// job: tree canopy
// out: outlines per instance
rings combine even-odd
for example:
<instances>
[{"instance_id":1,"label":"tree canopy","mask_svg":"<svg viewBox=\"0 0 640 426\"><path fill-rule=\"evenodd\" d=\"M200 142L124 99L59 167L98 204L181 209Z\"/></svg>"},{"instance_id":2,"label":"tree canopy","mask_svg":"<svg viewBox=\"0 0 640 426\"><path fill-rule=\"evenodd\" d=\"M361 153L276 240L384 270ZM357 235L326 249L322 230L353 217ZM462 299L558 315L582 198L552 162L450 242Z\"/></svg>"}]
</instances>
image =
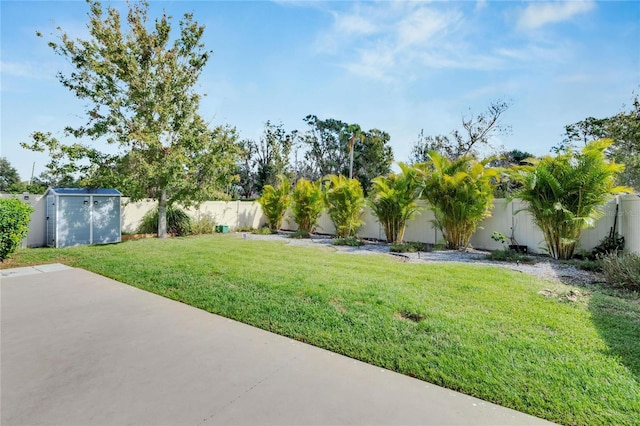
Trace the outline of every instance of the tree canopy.
<instances>
[{"instance_id":1,"label":"tree canopy","mask_svg":"<svg viewBox=\"0 0 640 426\"><path fill-rule=\"evenodd\" d=\"M509 109L509 103L501 100L497 100L490 103L486 110L477 115L469 114L461 116L461 129L455 129L448 135L425 136L423 129L411 149L410 164L430 162L430 152L434 151L441 155L453 160L469 155L479 157L481 147L490 147L492 138L499 134L509 133L511 128L503 123L501 119L503 114Z\"/></svg>"},{"instance_id":2,"label":"tree canopy","mask_svg":"<svg viewBox=\"0 0 640 426\"><path fill-rule=\"evenodd\" d=\"M57 36L48 43L55 53L67 59L74 70L68 74L58 73L58 80L77 97L85 101L86 124L78 126L66 126L65 134L90 141L64 145L52 136L36 132L31 144L23 144L30 149L51 151L51 158L61 160L58 167L68 167L70 171L80 171L89 185L114 183L134 200L147 197L157 199L159 203L158 236L166 237L166 207L175 202L188 204L207 198L223 196L225 187L233 181L232 173L238 154L236 130L222 125L211 131L198 112L200 95L193 90L211 54L202 43L204 27L196 22L192 14L187 13L180 19L178 34L172 33L172 17L165 14L153 20L148 17L149 2L131 2L126 17L122 17L117 9L112 7L103 8L99 1L89 0L88 39L73 39L59 27ZM116 155L99 148L104 141L116 147Z\"/></svg>"},{"instance_id":3,"label":"tree canopy","mask_svg":"<svg viewBox=\"0 0 640 426\"><path fill-rule=\"evenodd\" d=\"M581 121L565 126L565 135L562 142L552 149L557 153L581 146L586 146L589 142L605 138L613 141L608 147L606 153L609 157L619 163L625 164L625 170L617 176L618 184L632 187L640 191L640 100L637 94L633 98L630 109L619 113L611 117L601 118L588 117Z\"/></svg>"},{"instance_id":4,"label":"tree canopy","mask_svg":"<svg viewBox=\"0 0 640 426\"><path fill-rule=\"evenodd\" d=\"M385 175L390 172L393 161L393 152L390 144L390 134L378 129L363 131L359 125L346 123L335 119L320 120L316 115L308 115L304 120L309 127L306 133L302 134L302 144L306 149L303 166L298 169L301 176L311 180L316 180L329 175L343 175L349 177L351 168L353 178L359 180L365 193L369 191L372 180L378 176ZM350 152L353 148L353 167L350 163Z\"/></svg>"},{"instance_id":5,"label":"tree canopy","mask_svg":"<svg viewBox=\"0 0 640 426\"><path fill-rule=\"evenodd\" d=\"M10 191L12 187L20 183L20 179L19 175L17 171L5 157L0 157L0 191Z\"/></svg>"}]
</instances>

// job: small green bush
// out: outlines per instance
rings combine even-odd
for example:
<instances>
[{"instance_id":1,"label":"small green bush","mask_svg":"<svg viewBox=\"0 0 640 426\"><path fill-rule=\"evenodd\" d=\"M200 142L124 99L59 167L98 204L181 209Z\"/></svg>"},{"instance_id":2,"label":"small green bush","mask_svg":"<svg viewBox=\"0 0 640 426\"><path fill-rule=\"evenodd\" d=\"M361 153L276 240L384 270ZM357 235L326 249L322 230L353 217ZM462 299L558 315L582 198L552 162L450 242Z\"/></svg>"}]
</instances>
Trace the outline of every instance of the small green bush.
<instances>
[{"instance_id":1,"label":"small green bush","mask_svg":"<svg viewBox=\"0 0 640 426\"><path fill-rule=\"evenodd\" d=\"M428 252L432 250L429 245L424 243L418 242L405 242L400 244L393 244L389 247L391 252L400 253L411 253L420 252Z\"/></svg>"},{"instance_id":2,"label":"small green bush","mask_svg":"<svg viewBox=\"0 0 640 426\"><path fill-rule=\"evenodd\" d=\"M214 233L215 231L216 222L213 216L209 213L200 213L197 218L192 220L191 229L191 234L195 235L210 234Z\"/></svg>"},{"instance_id":3,"label":"small green bush","mask_svg":"<svg viewBox=\"0 0 640 426\"><path fill-rule=\"evenodd\" d=\"M589 259L594 260L598 258L599 256L614 253L620 252L624 250L625 242L625 238L616 232L612 232L602 240L599 243L596 247L594 247L589 256Z\"/></svg>"},{"instance_id":4,"label":"small green bush","mask_svg":"<svg viewBox=\"0 0 640 426\"><path fill-rule=\"evenodd\" d=\"M25 238L29 230L28 226L33 208L17 199L12 198L10 199L0 199L0 263L8 258L18 247L23 238Z\"/></svg>"},{"instance_id":5,"label":"small green bush","mask_svg":"<svg viewBox=\"0 0 640 426\"><path fill-rule=\"evenodd\" d=\"M602 265L600 261L596 260L586 259L574 261L573 260L573 264L579 269L591 272L602 272Z\"/></svg>"},{"instance_id":6,"label":"small green bush","mask_svg":"<svg viewBox=\"0 0 640 426\"><path fill-rule=\"evenodd\" d=\"M306 231L302 230L299 230L292 233L288 236L288 238L299 239L309 239L310 237L310 233Z\"/></svg>"},{"instance_id":7,"label":"small green bush","mask_svg":"<svg viewBox=\"0 0 640 426\"><path fill-rule=\"evenodd\" d=\"M273 230L268 226L263 226L263 227L256 229L252 229L251 232L252 234L263 235L270 235L279 233L275 230Z\"/></svg>"},{"instance_id":8,"label":"small green bush","mask_svg":"<svg viewBox=\"0 0 640 426\"><path fill-rule=\"evenodd\" d=\"M250 226L243 226L235 229L235 232L248 232L253 233L257 229Z\"/></svg>"},{"instance_id":9,"label":"small green bush","mask_svg":"<svg viewBox=\"0 0 640 426\"><path fill-rule=\"evenodd\" d=\"M520 253L514 250L506 248L506 249L494 251L487 255L487 259L494 261L501 261L508 262L533 264L536 263L534 259L530 257Z\"/></svg>"},{"instance_id":10,"label":"small green bush","mask_svg":"<svg viewBox=\"0 0 640 426\"><path fill-rule=\"evenodd\" d=\"M358 247L364 245L364 242L355 237L339 237L333 239L332 242L333 245Z\"/></svg>"},{"instance_id":11,"label":"small green bush","mask_svg":"<svg viewBox=\"0 0 640 426\"><path fill-rule=\"evenodd\" d=\"M640 291L640 255L630 253L622 252L620 253L612 253L599 256L599 259L606 282L612 287L621 288L634 291Z\"/></svg>"},{"instance_id":12,"label":"small green bush","mask_svg":"<svg viewBox=\"0 0 640 426\"><path fill-rule=\"evenodd\" d=\"M166 212L167 228L167 232L179 236L189 235L191 231L192 222L190 217L182 210L177 207L169 206ZM149 234L153 233L157 234L158 230L158 208L150 211L143 217L142 222L138 230L139 233L145 233Z\"/></svg>"}]
</instances>

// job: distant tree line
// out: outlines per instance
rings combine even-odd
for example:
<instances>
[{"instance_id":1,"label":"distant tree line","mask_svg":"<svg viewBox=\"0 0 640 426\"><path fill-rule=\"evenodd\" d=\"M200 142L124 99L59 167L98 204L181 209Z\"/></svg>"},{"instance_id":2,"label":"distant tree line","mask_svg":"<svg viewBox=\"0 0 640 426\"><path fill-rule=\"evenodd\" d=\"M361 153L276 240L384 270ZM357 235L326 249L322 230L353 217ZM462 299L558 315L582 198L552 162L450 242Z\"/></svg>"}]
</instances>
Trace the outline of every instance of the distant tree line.
<instances>
[{"instance_id":1,"label":"distant tree line","mask_svg":"<svg viewBox=\"0 0 640 426\"><path fill-rule=\"evenodd\" d=\"M237 187L237 195L242 198L254 198L261 194L265 185L276 185L279 176L285 176L292 182L302 178L313 181L328 175L351 175L360 181L366 193L375 177L390 173L394 158L388 133L378 129L363 131L359 125L347 123L333 118L321 119L314 115L309 115L304 118L307 129L303 131L295 130L287 132L282 123L278 124L266 121L263 133L258 141L247 139L240 142L243 153L237 169L239 180ZM353 162L349 161L353 151Z\"/></svg>"}]
</instances>

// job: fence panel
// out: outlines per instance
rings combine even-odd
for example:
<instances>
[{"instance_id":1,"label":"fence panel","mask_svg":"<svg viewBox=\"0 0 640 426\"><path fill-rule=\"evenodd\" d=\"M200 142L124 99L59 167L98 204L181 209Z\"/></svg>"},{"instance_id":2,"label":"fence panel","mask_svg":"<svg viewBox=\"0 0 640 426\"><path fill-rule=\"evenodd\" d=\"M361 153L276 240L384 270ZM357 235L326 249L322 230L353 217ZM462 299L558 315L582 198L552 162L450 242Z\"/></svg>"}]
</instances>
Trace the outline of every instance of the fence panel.
<instances>
[{"instance_id":1,"label":"fence panel","mask_svg":"<svg viewBox=\"0 0 640 426\"><path fill-rule=\"evenodd\" d=\"M625 237L625 248L630 251L640 254L640 196L634 195L626 195L620 197L619 220L619 233Z\"/></svg>"},{"instance_id":2,"label":"fence panel","mask_svg":"<svg viewBox=\"0 0 640 426\"><path fill-rule=\"evenodd\" d=\"M429 208L427 203L423 201L418 202L421 211L411 220L407 222L404 238L404 241L420 242L432 244L438 243L442 241L442 234L434 225L435 216Z\"/></svg>"},{"instance_id":3,"label":"fence panel","mask_svg":"<svg viewBox=\"0 0 640 426\"><path fill-rule=\"evenodd\" d=\"M527 246L532 253L545 253L543 234L533 222L528 212L520 211L524 206L523 202L516 200L509 202L503 199L496 199L491 216L482 221L478 230L472 238L471 243L473 247L484 249L499 249L503 246L491 238L493 231L499 231L509 237L513 234L518 244ZM198 209L187 209L188 214L194 218L204 214L210 214L215 220L217 224L226 225L232 230L242 227L258 228L267 222L258 203L239 201L228 202L220 201L209 201L201 204ZM629 251L640 253L640 198L636 195L626 195L618 197L619 209L617 227L619 234L625 237L626 247ZM23 247L37 247L45 245L46 204L42 195L24 194L16 195L2 194L2 197L16 197L31 205L35 210L31 217L28 236L22 243ZM442 235L433 225L434 216L425 202L420 201L421 213L407 223L404 241L417 241L434 244L442 242ZM604 206L604 215L592 229L585 229L580 240L579 249L589 251L599 243L609 232L614 223L616 201L612 200ZM123 232L136 232L143 217L148 211L156 207L157 203L151 200L144 200L133 203L123 197L121 215ZM385 240L384 230L367 206L362 216L365 223L358 234L362 237ZM317 232L325 234L335 234L335 228L325 210L319 218ZM296 231L297 227L289 210L282 228Z\"/></svg>"},{"instance_id":4,"label":"fence panel","mask_svg":"<svg viewBox=\"0 0 640 426\"><path fill-rule=\"evenodd\" d=\"M136 202L132 202L127 198L123 197L121 200L121 228L123 232L132 233L136 233L140 225L145 214L152 210L157 206L157 202L150 200L141 200Z\"/></svg>"},{"instance_id":5,"label":"fence panel","mask_svg":"<svg viewBox=\"0 0 640 426\"><path fill-rule=\"evenodd\" d=\"M471 240L472 247L481 249L494 250L502 249L506 245L511 244L508 239L503 244L492 239L493 232L499 232L509 238L512 234L512 229L513 223L511 211L511 203L504 199L495 199L491 216L484 219L479 225Z\"/></svg>"}]
</instances>

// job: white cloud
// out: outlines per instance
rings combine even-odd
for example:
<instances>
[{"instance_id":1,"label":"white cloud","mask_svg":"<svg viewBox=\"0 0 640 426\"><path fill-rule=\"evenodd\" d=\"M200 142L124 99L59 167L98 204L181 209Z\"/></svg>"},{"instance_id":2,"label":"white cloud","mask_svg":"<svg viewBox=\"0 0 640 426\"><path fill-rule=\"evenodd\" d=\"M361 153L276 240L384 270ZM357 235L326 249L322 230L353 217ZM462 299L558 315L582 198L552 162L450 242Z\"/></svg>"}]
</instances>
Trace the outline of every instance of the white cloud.
<instances>
[{"instance_id":1,"label":"white cloud","mask_svg":"<svg viewBox=\"0 0 640 426\"><path fill-rule=\"evenodd\" d=\"M373 79L387 82L391 81L386 71L393 68L396 64L396 60L393 51L387 48L381 46L377 49L361 50L356 61L351 61L343 66L352 73Z\"/></svg>"},{"instance_id":2,"label":"white cloud","mask_svg":"<svg viewBox=\"0 0 640 426\"><path fill-rule=\"evenodd\" d=\"M435 10L427 8L422 8L415 11L406 18L402 19L397 25L396 31L397 31L399 44L403 46L408 46L428 42L439 34L444 32L462 19L461 15L457 12L441 13Z\"/></svg>"},{"instance_id":3,"label":"white cloud","mask_svg":"<svg viewBox=\"0 0 640 426\"><path fill-rule=\"evenodd\" d=\"M45 75L42 71L42 67L30 62L10 62L2 61L0 64L0 72L4 78L8 76L32 79L42 79L51 77L50 73Z\"/></svg>"},{"instance_id":4,"label":"white cloud","mask_svg":"<svg viewBox=\"0 0 640 426\"><path fill-rule=\"evenodd\" d=\"M524 40L499 32L506 37L496 37L498 30L493 28L495 20L478 11L490 6L479 0L476 4L454 3L391 2L354 3L351 7L330 11L333 18L332 26L318 37L316 44L319 52L333 56L339 66L358 76L385 82L410 82L416 79L422 79L441 70L492 71L511 69L521 70L544 62L565 63L573 57L572 46L557 38L549 39ZM590 3L582 1L575 3L533 3L528 5L521 17L524 26L531 27L571 17L594 6Z\"/></svg>"},{"instance_id":5,"label":"white cloud","mask_svg":"<svg viewBox=\"0 0 640 426\"><path fill-rule=\"evenodd\" d=\"M442 66L447 66L446 53L443 52L443 39L456 32L463 20L463 15L455 6L451 8L430 5L423 2L381 2L379 3L358 3L346 11L332 11L333 25L330 30L323 33L316 42L316 47L320 52L342 56L344 61L341 65L351 73L382 81L390 81L408 69L421 67L429 64L421 61L427 52L440 57L436 62Z\"/></svg>"},{"instance_id":6,"label":"white cloud","mask_svg":"<svg viewBox=\"0 0 640 426\"><path fill-rule=\"evenodd\" d=\"M488 5L488 4L487 0L477 0L475 7L475 12L477 13L485 9Z\"/></svg>"},{"instance_id":7,"label":"white cloud","mask_svg":"<svg viewBox=\"0 0 640 426\"><path fill-rule=\"evenodd\" d=\"M343 15L335 14L335 27L336 31L342 34L362 34L367 35L376 32L376 25L369 20L361 16L355 15Z\"/></svg>"},{"instance_id":8,"label":"white cloud","mask_svg":"<svg viewBox=\"0 0 640 426\"><path fill-rule=\"evenodd\" d=\"M520 16L517 23L518 28L524 30L529 30L538 28L548 24L562 22L568 20L577 15L591 11L595 6L595 2L591 0L585 0L583 1L572 1L542 2L530 3L523 11Z\"/></svg>"}]
</instances>

